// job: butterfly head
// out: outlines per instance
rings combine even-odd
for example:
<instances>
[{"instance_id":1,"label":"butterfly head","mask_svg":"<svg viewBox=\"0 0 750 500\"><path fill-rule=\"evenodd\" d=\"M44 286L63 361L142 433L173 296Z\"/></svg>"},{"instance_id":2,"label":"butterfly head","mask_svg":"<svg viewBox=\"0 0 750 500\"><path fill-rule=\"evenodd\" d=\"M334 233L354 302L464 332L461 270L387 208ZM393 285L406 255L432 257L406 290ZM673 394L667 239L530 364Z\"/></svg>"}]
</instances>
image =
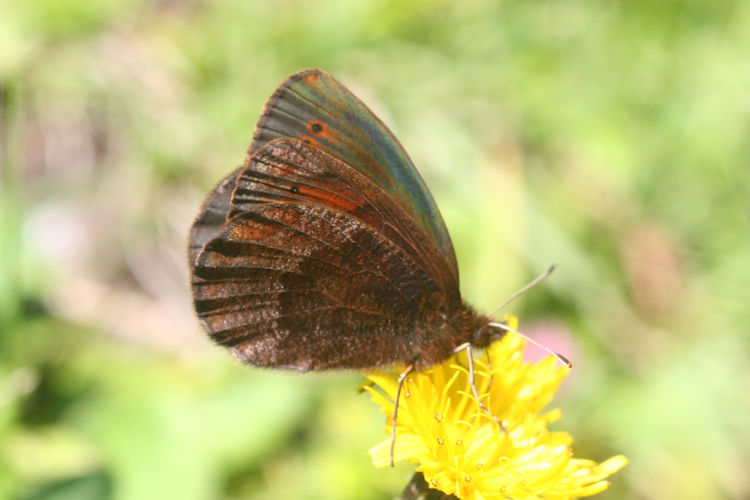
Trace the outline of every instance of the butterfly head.
<instances>
[{"instance_id":1,"label":"butterfly head","mask_svg":"<svg viewBox=\"0 0 750 500\"><path fill-rule=\"evenodd\" d=\"M502 338L506 334L506 330L498 327L496 322L494 323L488 319L487 320L478 325L470 341L472 345L479 347L486 347L491 343Z\"/></svg>"}]
</instances>

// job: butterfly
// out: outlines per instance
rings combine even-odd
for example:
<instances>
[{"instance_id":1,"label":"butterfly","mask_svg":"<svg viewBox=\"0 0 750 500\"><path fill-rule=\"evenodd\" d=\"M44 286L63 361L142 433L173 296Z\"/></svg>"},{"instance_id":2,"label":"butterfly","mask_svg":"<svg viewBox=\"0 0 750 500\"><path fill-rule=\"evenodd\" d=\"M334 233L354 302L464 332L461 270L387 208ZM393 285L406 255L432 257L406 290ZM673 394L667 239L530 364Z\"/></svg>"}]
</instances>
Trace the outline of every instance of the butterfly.
<instances>
[{"instance_id":1,"label":"butterfly","mask_svg":"<svg viewBox=\"0 0 750 500\"><path fill-rule=\"evenodd\" d=\"M325 71L307 68L285 79L264 106L243 165L228 175L210 192L191 227L189 246L192 294L196 313L212 340L228 348L242 362L258 366L298 370L359 369L399 363L419 371L452 356L460 346L485 346L508 330L462 301L455 253L448 231L430 192L398 140L361 100Z\"/></svg>"}]
</instances>

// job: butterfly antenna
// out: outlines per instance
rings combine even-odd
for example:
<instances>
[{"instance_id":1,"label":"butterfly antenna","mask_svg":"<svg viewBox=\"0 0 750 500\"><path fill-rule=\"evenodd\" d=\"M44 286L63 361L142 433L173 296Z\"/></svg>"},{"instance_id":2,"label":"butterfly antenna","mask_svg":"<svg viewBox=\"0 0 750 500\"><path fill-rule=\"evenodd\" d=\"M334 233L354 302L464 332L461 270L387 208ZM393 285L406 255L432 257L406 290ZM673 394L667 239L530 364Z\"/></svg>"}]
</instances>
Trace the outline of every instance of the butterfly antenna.
<instances>
[{"instance_id":1,"label":"butterfly antenna","mask_svg":"<svg viewBox=\"0 0 750 500\"><path fill-rule=\"evenodd\" d=\"M502 303L493 310L489 315L490 318L493 318L496 313L508 304L527 291L548 277L557 267L559 263L553 263L547 270L512 295Z\"/></svg>"},{"instance_id":2,"label":"butterfly antenna","mask_svg":"<svg viewBox=\"0 0 750 500\"><path fill-rule=\"evenodd\" d=\"M489 322L488 326L514 333L553 356L562 364L571 369L573 366L572 362L563 355L552 350L548 347L536 341L532 338L502 323L494 322Z\"/></svg>"}]
</instances>

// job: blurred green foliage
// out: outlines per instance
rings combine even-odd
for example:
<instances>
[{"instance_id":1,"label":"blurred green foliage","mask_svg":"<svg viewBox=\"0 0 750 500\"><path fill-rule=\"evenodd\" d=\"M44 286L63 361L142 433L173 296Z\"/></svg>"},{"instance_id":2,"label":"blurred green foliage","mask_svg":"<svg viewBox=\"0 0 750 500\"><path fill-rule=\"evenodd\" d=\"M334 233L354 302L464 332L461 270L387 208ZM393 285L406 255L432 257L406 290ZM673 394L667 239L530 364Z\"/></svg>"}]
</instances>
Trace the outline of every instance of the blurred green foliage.
<instances>
[{"instance_id":1,"label":"blurred green foliage","mask_svg":"<svg viewBox=\"0 0 750 500\"><path fill-rule=\"evenodd\" d=\"M356 374L289 374L243 368L206 340L191 312L184 254L187 229L209 187L241 162L261 106L282 79L302 67L322 67L347 84L393 127L433 191L451 232L460 262L463 292L470 302L488 310L553 261L561 262L560 272L509 307L525 329L572 356L578 364L556 401L566 415L558 426L574 433L576 455L601 460L621 451L632 461L602 498L748 498L750 453L748 340L750 273L750 2L687 0L596 2L580 0L351 1L49 0L25 2L0 1L0 473L0 498L45 499L390 498L409 480L410 466L375 471L365 452L382 437L383 419L357 388Z\"/></svg>"}]
</instances>

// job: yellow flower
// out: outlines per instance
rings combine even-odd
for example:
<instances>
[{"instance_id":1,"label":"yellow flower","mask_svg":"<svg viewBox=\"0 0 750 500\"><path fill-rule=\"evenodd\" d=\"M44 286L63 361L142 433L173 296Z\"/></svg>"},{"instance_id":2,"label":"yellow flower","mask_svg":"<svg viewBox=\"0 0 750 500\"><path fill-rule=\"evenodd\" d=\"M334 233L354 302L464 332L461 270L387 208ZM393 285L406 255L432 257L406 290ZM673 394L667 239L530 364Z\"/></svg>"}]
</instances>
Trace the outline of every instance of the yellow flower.
<instances>
[{"instance_id":1,"label":"yellow flower","mask_svg":"<svg viewBox=\"0 0 750 500\"><path fill-rule=\"evenodd\" d=\"M483 412L472 394L468 381L467 357L464 351L427 370L409 374L403 387L397 420L394 460L418 463L417 471L422 472L428 485L464 500L545 498L564 499L594 495L609 487L606 478L627 464L627 459L619 455L600 463L572 457L572 438L567 432L550 432L546 426L562 417L559 409L539 413L548 404L569 369L558 365L552 356L534 364L522 361L523 339L509 332L500 340L492 343L474 363L476 388L481 399L492 415L500 419L502 427L490 416ZM367 387L372 399L388 417L386 432L390 435L399 372L404 368L395 366L391 371L366 372L366 376L383 390ZM390 437L369 450L374 464L379 467L390 465ZM516 328L517 318L507 317L508 326Z\"/></svg>"}]
</instances>

